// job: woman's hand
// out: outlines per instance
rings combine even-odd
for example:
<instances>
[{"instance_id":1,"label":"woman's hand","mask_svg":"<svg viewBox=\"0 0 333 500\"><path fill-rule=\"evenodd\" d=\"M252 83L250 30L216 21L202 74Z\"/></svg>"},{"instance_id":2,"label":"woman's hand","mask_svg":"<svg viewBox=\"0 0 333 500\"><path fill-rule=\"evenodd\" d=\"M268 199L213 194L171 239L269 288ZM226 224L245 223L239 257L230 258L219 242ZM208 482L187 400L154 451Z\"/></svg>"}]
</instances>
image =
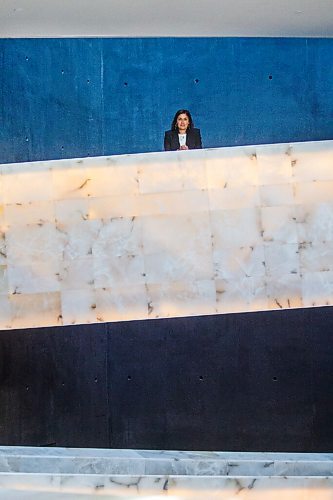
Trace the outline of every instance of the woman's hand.
<instances>
[{"instance_id":1,"label":"woman's hand","mask_svg":"<svg viewBox=\"0 0 333 500\"><path fill-rule=\"evenodd\" d=\"M179 150L188 150L189 149L187 145L184 145L180 146Z\"/></svg>"}]
</instances>

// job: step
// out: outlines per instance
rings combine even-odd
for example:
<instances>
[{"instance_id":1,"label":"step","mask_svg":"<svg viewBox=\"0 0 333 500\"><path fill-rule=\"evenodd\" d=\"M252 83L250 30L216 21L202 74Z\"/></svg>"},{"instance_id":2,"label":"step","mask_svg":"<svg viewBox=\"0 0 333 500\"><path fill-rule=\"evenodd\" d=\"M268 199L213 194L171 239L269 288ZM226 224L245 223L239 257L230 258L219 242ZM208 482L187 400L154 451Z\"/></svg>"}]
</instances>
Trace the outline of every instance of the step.
<instances>
[{"instance_id":1,"label":"step","mask_svg":"<svg viewBox=\"0 0 333 500\"><path fill-rule=\"evenodd\" d=\"M225 500L238 500L242 498L249 500L310 500L328 500L333 498L333 477L306 476L308 477L294 476L257 477L249 476L245 477L237 476L149 476L82 474L73 475L69 474L11 473L0 473L0 498L10 498L4 492L11 492L12 498L58 498L56 494L62 495L62 499L73 494L73 498L85 498L90 495L90 498L105 497L115 499L120 498L129 500L138 497L151 500L164 496L171 500L187 499L192 500L212 499Z\"/></svg>"},{"instance_id":2,"label":"step","mask_svg":"<svg viewBox=\"0 0 333 500\"><path fill-rule=\"evenodd\" d=\"M257 453L235 452L208 452L145 450L89 449L25 447L0 447L0 472L26 472L79 474L146 475L157 475L244 476L329 476L333 475L333 454L325 453Z\"/></svg>"}]
</instances>

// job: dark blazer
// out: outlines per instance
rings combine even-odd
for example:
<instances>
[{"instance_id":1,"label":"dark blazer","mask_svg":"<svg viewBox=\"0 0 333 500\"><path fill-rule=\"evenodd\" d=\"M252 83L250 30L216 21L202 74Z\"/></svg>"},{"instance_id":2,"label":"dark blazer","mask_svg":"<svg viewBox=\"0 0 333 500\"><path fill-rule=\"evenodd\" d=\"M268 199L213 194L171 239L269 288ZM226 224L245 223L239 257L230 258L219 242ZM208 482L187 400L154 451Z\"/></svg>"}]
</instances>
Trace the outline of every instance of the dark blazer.
<instances>
[{"instance_id":1,"label":"dark blazer","mask_svg":"<svg viewBox=\"0 0 333 500\"><path fill-rule=\"evenodd\" d=\"M174 130L170 130L165 132L164 141L164 147L165 151L177 151L180 147L178 135L178 131ZM187 129L186 144L189 149L201 149L202 147L200 129L193 128L188 130Z\"/></svg>"}]
</instances>

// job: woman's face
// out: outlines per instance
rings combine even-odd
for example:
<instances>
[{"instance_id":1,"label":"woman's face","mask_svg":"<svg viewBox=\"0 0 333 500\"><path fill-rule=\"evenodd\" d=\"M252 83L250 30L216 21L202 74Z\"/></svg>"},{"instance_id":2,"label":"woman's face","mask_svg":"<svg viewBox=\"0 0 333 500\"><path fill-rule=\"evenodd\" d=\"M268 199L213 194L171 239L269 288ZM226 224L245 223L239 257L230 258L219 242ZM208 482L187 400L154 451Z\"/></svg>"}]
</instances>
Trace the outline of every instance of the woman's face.
<instances>
[{"instance_id":1,"label":"woman's face","mask_svg":"<svg viewBox=\"0 0 333 500\"><path fill-rule=\"evenodd\" d=\"M185 133L189 125L189 119L187 115L188 114L182 113L177 118L177 124L179 132L180 133Z\"/></svg>"}]
</instances>

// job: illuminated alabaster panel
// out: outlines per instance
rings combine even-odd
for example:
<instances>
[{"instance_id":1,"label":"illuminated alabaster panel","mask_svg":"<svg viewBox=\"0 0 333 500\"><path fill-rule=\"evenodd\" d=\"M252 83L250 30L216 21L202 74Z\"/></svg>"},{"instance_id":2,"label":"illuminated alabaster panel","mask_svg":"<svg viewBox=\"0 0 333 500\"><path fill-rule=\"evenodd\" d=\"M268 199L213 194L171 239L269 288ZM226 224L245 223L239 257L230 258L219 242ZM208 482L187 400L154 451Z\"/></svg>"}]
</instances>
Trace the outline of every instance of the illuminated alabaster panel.
<instances>
[{"instance_id":1,"label":"illuminated alabaster panel","mask_svg":"<svg viewBox=\"0 0 333 500\"><path fill-rule=\"evenodd\" d=\"M4 329L166 317L333 305L333 141L253 146L27 163L0 166L0 328Z\"/></svg>"}]
</instances>

